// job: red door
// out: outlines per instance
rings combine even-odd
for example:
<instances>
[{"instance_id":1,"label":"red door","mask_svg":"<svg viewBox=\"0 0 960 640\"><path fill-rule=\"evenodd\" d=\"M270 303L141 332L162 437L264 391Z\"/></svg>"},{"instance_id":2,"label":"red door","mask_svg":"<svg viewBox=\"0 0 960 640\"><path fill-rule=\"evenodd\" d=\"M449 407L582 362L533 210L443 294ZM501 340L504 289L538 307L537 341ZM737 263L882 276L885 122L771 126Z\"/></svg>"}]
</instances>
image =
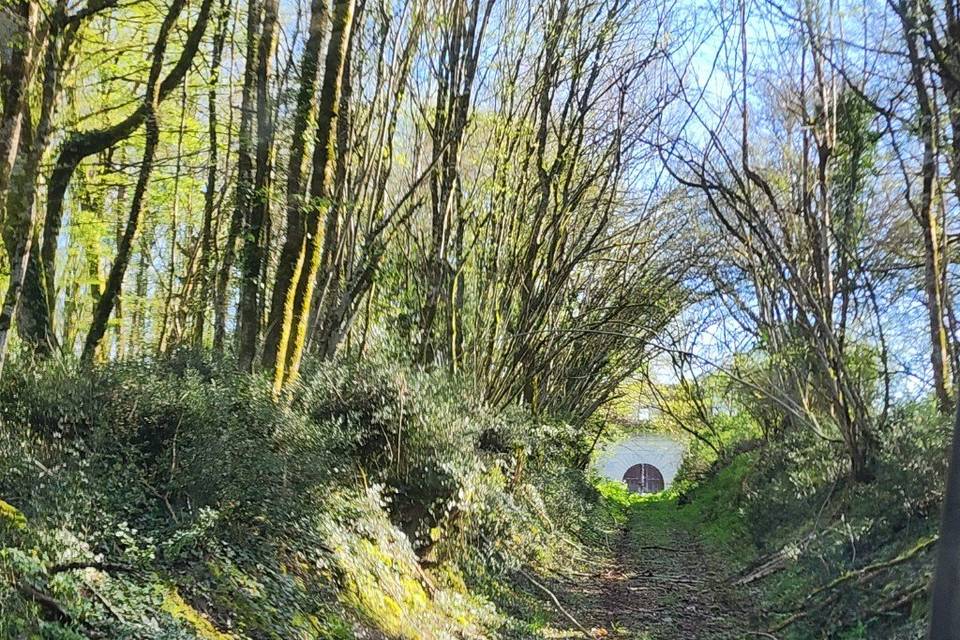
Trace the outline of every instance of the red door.
<instances>
[{"instance_id":1,"label":"red door","mask_svg":"<svg viewBox=\"0 0 960 640\"><path fill-rule=\"evenodd\" d=\"M664 480L661 472L653 465L642 463L631 467L624 473L623 480L627 485L629 491L643 494L658 492L664 490Z\"/></svg>"}]
</instances>

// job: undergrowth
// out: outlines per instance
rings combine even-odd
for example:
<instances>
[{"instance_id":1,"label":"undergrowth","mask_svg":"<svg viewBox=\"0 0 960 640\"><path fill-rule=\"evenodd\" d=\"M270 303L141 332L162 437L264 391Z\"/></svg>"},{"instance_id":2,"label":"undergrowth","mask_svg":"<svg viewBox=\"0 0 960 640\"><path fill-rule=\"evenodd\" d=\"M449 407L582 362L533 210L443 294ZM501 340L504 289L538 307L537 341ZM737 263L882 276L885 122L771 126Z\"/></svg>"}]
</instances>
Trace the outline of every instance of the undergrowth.
<instances>
[{"instance_id":1,"label":"undergrowth","mask_svg":"<svg viewBox=\"0 0 960 640\"><path fill-rule=\"evenodd\" d=\"M60 362L37 368L9 368L0 388L0 638L200 638L337 639L388 637L413 639L529 637L531 623L510 617L518 568L556 564L566 549L598 536L598 493L571 464L583 454L578 432L562 422L538 420L519 410L493 413L451 380L382 363L345 363L313 368L289 397L275 403L267 381L237 373L208 354L189 353L165 359L88 368Z\"/></svg>"}]
</instances>

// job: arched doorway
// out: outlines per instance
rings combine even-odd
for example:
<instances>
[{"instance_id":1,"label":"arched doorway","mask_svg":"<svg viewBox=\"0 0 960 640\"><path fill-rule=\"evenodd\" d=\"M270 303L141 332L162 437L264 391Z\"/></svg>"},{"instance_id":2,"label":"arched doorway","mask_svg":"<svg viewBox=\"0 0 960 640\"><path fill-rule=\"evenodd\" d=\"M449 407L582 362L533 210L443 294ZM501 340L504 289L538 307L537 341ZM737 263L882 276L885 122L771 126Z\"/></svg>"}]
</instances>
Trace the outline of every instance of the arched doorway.
<instances>
[{"instance_id":1,"label":"arched doorway","mask_svg":"<svg viewBox=\"0 0 960 640\"><path fill-rule=\"evenodd\" d=\"M658 492L664 490L664 479L662 474L655 466L644 463L632 466L624 473L623 480L628 486L629 491L643 494Z\"/></svg>"}]
</instances>

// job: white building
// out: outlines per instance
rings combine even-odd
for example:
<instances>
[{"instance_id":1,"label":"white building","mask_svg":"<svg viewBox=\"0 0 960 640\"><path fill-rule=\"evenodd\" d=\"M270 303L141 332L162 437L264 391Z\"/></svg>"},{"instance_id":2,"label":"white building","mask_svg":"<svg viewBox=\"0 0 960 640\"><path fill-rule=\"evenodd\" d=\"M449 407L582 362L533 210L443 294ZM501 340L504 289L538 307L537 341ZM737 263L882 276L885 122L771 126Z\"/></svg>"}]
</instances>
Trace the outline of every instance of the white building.
<instances>
[{"instance_id":1,"label":"white building","mask_svg":"<svg viewBox=\"0 0 960 640\"><path fill-rule=\"evenodd\" d=\"M631 490L646 493L658 491L670 487L679 469L685 450L685 445L679 440L665 434L638 434L627 439L605 445L595 458L594 469L600 476L615 481L625 481Z\"/></svg>"}]
</instances>

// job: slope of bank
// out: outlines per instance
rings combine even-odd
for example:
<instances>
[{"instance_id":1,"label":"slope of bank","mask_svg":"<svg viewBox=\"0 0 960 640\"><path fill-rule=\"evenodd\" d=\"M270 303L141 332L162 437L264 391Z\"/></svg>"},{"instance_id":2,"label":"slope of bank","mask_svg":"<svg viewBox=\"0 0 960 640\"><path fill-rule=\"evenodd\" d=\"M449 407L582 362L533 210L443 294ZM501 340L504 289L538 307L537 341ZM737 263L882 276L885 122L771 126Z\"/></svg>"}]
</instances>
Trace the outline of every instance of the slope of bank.
<instances>
[{"instance_id":1,"label":"slope of bank","mask_svg":"<svg viewBox=\"0 0 960 640\"><path fill-rule=\"evenodd\" d=\"M790 432L776 440L745 443L738 448L744 452L716 462L693 482L689 478L672 491L657 497L649 508L637 512L655 532L662 523L680 522L689 530L697 531L708 552L723 559L725 574L721 589L754 603L749 634L788 640L840 639L847 640L874 638L920 640L926 636L927 594L933 562L949 427L932 412L918 406L912 415L903 415L901 430L889 434L875 465L875 478L870 482L853 483L829 446ZM678 597L692 599L677 588Z\"/></svg>"},{"instance_id":2,"label":"slope of bank","mask_svg":"<svg viewBox=\"0 0 960 640\"><path fill-rule=\"evenodd\" d=\"M596 491L571 464L583 454L577 432L561 422L537 421L522 412L491 412L451 381L377 363L332 366L312 371L290 398L274 403L267 384L195 354L166 361L116 365L89 370L62 365L6 371L0 389L0 595L0 638L262 638L291 639L410 638L529 638L531 622L512 608L513 585L525 575L547 573L575 551L605 536L608 517ZM537 594L532 604L548 602L547 595Z\"/></svg>"}]
</instances>

